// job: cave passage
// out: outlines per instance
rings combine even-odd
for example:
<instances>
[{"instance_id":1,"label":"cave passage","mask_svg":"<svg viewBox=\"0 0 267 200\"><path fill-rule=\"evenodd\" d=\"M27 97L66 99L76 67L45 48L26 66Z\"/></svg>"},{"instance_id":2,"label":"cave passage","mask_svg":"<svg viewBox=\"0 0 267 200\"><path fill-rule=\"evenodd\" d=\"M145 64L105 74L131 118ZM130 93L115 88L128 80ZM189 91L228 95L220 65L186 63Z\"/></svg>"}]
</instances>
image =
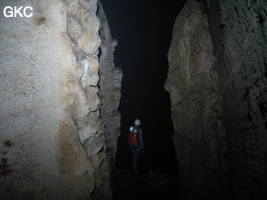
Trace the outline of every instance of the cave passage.
<instances>
[{"instance_id":1,"label":"cave passage","mask_svg":"<svg viewBox=\"0 0 267 200\"><path fill-rule=\"evenodd\" d=\"M10 8L19 9L30 7L34 9L32 18L19 16L13 17L0 16L1 70L0 88L1 92L0 152L1 156L0 173L0 199L90 199L123 200L150 199L157 200L172 199L265 200L267 196L267 65L267 1L253 0L244 1L204 0L170 0L157 2L149 0L100 0L52 1L31 0L20 1L21 5L6 0L2 0L0 4L1 9ZM137 170L132 162L132 157L128 143L129 127L133 125L136 118L140 119L143 131L144 149Z\"/></svg>"},{"instance_id":2,"label":"cave passage","mask_svg":"<svg viewBox=\"0 0 267 200\"><path fill-rule=\"evenodd\" d=\"M140 192L132 197L132 198L145 199L153 197L155 200L162 194L164 199L169 197L163 195L173 195L171 190L177 192L177 188L178 183L176 178L171 180L171 185L167 185L166 181L171 179L166 176L177 177L177 162L172 137L174 131L171 119L170 102L170 97L168 92L163 88L167 77L168 65L167 53L171 42L173 26L176 18L186 1L167 1L161 2L141 1L114 1L102 0L101 2L105 11L112 35L119 42L114 53L115 59L115 66L121 68L123 72L123 76L121 98L119 110L121 113L121 134L118 140L118 145L115 163L115 168L112 173L113 178L112 182L114 195L114 199L119 199L130 198L128 194L131 188ZM128 144L128 136L129 128L134 122L136 118L140 119L143 131L144 145L144 150L139 161L139 174L135 174L132 170L132 156ZM165 171L172 171L167 176ZM160 184L163 180L164 184Z\"/></svg>"},{"instance_id":3,"label":"cave passage","mask_svg":"<svg viewBox=\"0 0 267 200\"><path fill-rule=\"evenodd\" d=\"M176 18L186 1L168 1L164 2L136 1L112 1L112 2L105 0L101 1L106 13L112 36L118 40L118 44L114 53L115 57L115 65L123 70L122 95L119 110L121 113L121 135L119 138L115 166L118 168L131 169L131 153L127 144L129 126L131 126L136 118L140 119L143 131L144 145L144 150L140 162L140 169L147 171L153 169L173 169L177 168L176 159L173 145L172 136L174 132L170 114L170 103L169 94L164 88L164 84L166 80L168 68L168 64L167 55L171 40L172 34L172 29Z\"/></svg>"}]
</instances>

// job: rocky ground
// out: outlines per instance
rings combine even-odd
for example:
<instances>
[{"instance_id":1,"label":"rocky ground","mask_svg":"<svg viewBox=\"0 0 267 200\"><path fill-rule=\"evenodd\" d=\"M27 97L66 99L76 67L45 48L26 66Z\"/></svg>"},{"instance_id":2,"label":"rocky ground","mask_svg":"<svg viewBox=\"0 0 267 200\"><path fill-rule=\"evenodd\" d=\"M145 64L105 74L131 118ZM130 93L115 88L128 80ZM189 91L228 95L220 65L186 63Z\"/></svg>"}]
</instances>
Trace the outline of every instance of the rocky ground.
<instances>
[{"instance_id":1,"label":"rocky ground","mask_svg":"<svg viewBox=\"0 0 267 200\"><path fill-rule=\"evenodd\" d=\"M177 180L177 173L170 171L163 171L151 170L147 172L126 170L127 169L113 169L112 174L113 200L136 200L151 199L155 200L176 199L180 199L179 197L181 193L180 190L180 186Z\"/></svg>"}]
</instances>

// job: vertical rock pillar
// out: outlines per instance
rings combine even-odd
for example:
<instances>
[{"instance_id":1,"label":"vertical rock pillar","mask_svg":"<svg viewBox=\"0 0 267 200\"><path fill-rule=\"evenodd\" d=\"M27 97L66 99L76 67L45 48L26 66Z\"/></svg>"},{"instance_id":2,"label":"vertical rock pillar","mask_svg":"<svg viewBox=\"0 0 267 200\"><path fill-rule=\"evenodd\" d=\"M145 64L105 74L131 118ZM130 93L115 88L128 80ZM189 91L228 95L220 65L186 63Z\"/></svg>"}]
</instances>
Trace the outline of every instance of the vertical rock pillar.
<instances>
[{"instance_id":1,"label":"vertical rock pillar","mask_svg":"<svg viewBox=\"0 0 267 200\"><path fill-rule=\"evenodd\" d=\"M175 133L173 137L175 147L178 161L179 173L179 177L183 190L183 199L227 199L227 174L228 170L226 150L227 151L225 128L223 118L222 99L218 85L217 75L213 65L215 61L213 54L213 48L207 20L200 8L200 4L194 0L189 0L177 18L173 30L173 36L168 55L169 63L169 70L167 79L165 85L166 90L170 92L171 104L171 117L174 125Z\"/></svg>"},{"instance_id":2,"label":"vertical rock pillar","mask_svg":"<svg viewBox=\"0 0 267 200\"><path fill-rule=\"evenodd\" d=\"M107 143L105 137L100 115L99 80L99 60L98 55L101 42L99 31L101 22L97 16L97 0L74 0L58 1L50 0L44 1L38 0L12 1L2 0L0 4L0 10L3 11L5 6L18 7L32 6L33 16L28 18L22 17L6 18L1 12L0 21L0 40L1 44L0 53L0 77L0 106L1 112L0 121L0 199L111 199L112 194L109 180L110 166L107 157ZM121 73L114 69L110 75L117 77L115 82L116 88L120 88ZM115 121L114 127L119 127L119 121ZM115 107L111 112L115 113Z\"/></svg>"},{"instance_id":3,"label":"vertical rock pillar","mask_svg":"<svg viewBox=\"0 0 267 200\"><path fill-rule=\"evenodd\" d=\"M121 95L122 70L114 65L114 58L113 53L117 44L116 40L112 38L107 19L101 4L99 2L99 10L98 15L101 21L100 34L101 39L100 50L101 50L100 57L100 85L99 83L100 88L101 110L101 115L102 125L104 132L106 140L107 146L107 155L110 165L112 165L115 163L115 159L117 148L117 141L120 134L120 122L121 116L119 111L118 111Z\"/></svg>"}]
</instances>

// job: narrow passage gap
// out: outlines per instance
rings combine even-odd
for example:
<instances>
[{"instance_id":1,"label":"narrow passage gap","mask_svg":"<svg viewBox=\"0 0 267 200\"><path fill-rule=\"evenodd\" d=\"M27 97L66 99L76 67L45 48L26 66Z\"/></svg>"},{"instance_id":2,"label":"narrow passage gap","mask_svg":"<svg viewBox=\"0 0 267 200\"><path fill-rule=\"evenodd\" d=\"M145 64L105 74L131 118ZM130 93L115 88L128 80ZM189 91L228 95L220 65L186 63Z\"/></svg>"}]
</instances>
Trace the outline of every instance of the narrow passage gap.
<instances>
[{"instance_id":1,"label":"narrow passage gap","mask_svg":"<svg viewBox=\"0 0 267 200\"><path fill-rule=\"evenodd\" d=\"M118 40L118 44L114 53L115 61L115 66L121 68L123 72L123 77L120 106L119 110L121 113L121 136L119 137L117 151L115 166L112 175L112 184L114 195L114 199L125 199L127 194L127 199L147 199L147 195L156 199L165 199L170 194L179 190L179 184L176 177L178 171L176 158L172 138L174 132L170 114L170 99L169 94L164 88L168 70L168 61L167 56L172 36L172 29L176 18L186 1L173 1L155 2L140 0L116 0L112 1L106 0L101 1L107 17L112 36ZM144 150L139 162L139 172L137 173L132 170L132 156L128 146L128 136L129 128L134 122L136 118L140 119L143 131L144 145ZM136 190L135 194L130 193L133 189L133 186ZM129 197L129 193L133 196Z\"/></svg>"}]
</instances>

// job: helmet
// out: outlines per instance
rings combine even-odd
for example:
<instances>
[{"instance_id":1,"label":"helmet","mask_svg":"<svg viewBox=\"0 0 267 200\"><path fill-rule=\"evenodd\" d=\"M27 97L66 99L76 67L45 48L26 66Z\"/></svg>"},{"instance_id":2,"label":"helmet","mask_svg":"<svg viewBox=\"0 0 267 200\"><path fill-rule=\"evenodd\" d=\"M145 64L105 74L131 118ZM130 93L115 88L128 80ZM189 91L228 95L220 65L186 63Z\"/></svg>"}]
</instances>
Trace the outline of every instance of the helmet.
<instances>
[{"instance_id":1,"label":"helmet","mask_svg":"<svg viewBox=\"0 0 267 200\"><path fill-rule=\"evenodd\" d=\"M135 126L140 126L140 120L138 119L137 118L134 122Z\"/></svg>"}]
</instances>

